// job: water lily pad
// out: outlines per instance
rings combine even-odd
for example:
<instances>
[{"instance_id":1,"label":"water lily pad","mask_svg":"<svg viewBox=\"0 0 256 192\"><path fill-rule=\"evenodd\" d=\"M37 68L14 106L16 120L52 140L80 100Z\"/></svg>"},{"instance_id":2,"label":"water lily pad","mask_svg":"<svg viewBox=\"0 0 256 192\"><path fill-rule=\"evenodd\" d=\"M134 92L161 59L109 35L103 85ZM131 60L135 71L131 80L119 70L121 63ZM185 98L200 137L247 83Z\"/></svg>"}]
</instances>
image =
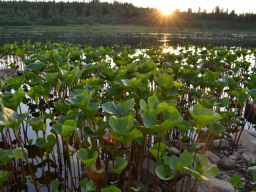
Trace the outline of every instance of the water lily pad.
<instances>
[{"instance_id":1,"label":"water lily pad","mask_svg":"<svg viewBox=\"0 0 256 192\"><path fill-rule=\"evenodd\" d=\"M114 132L122 136L127 136L132 133L132 132L134 128L133 127L134 123L134 119L133 115L128 115L128 116L120 118L116 118L115 116L110 117L108 121L111 128Z\"/></svg>"},{"instance_id":2,"label":"water lily pad","mask_svg":"<svg viewBox=\"0 0 256 192\"><path fill-rule=\"evenodd\" d=\"M96 160L98 156L98 152L91 148L89 149L81 149L77 151L77 156L81 162L88 166L88 167L92 167L93 164Z\"/></svg>"},{"instance_id":3,"label":"water lily pad","mask_svg":"<svg viewBox=\"0 0 256 192\"><path fill-rule=\"evenodd\" d=\"M117 156L115 162L116 168L113 168L111 164L109 165L112 171L118 174L119 174L124 170L128 163L128 161L122 157L121 156Z\"/></svg>"}]
</instances>

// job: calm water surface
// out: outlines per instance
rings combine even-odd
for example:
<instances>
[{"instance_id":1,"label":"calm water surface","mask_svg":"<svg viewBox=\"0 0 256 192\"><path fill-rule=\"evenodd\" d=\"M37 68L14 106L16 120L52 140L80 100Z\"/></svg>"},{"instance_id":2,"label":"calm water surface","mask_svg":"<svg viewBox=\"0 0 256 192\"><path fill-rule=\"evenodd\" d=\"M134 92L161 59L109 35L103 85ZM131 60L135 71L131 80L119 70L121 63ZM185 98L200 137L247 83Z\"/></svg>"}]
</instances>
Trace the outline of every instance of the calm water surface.
<instances>
[{"instance_id":1,"label":"calm water surface","mask_svg":"<svg viewBox=\"0 0 256 192\"><path fill-rule=\"evenodd\" d=\"M123 44L129 45L134 48L138 47L138 44L141 43L142 47L145 48L149 46L159 46L163 45L170 46L183 46L188 43L192 45L199 46L207 44L210 44L214 46L224 46L231 47L233 46L247 48L252 48L256 47L256 34L228 33L216 32L212 33L206 32L178 33L135 33L129 32L121 33L87 32L49 32L27 31L21 32L0 32L0 45L7 43L11 43L15 41L20 43L29 41L33 43L36 42L41 42L43 43L50 39L53 42L63 42L75 44L81 44L90 43L94 47L102 46L125 45Z\"/></svg>"}]
</instances>

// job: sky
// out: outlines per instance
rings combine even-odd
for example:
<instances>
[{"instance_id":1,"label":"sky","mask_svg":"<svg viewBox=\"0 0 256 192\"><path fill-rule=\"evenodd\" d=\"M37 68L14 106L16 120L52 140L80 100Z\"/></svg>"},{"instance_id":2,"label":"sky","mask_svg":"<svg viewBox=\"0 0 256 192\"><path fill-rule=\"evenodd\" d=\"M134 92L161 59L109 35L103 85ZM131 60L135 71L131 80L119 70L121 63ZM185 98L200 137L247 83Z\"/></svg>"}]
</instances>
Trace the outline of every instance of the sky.
<instances>
[{"instance_id":1,"label":"sky","mask_svg":"<svg viewBox=\"0 0 256 192\"><path fill-rule=\"evenodd\" d=\"M217 6L224 9L225 12L228 8L229 13L230 12L234 9L236 13L256 13L256 1L254 0L117 0L120 2L127 2L131 3L136 6L143 7L150 7L167 10L171 10L180 9L180 11L185 11L189 10L187 9L191 7L193 12L197 12L199 7L200 7L203 12L205 8L207 12L210 12ZM109 2L113 4L114 0L99 0L102 2ZM84 2L88 1L90 0L84 0L86 1ZM73 0L68 0L71 1ZM75 0L78 1L80 0Z\"/></svg>"}]
</instances>

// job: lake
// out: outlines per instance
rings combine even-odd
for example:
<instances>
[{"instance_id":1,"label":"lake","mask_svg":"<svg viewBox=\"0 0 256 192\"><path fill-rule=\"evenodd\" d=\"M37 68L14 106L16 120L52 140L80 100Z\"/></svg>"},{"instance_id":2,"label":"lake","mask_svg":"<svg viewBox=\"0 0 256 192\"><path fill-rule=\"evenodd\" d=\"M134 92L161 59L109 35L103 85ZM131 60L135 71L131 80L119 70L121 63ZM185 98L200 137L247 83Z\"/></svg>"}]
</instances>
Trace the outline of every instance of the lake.
<instances>
[{"instance_id":1,"label":"lake","mask_svg":"<svg viewBox=\"0 0 256 192\"><path fill-rule=\"evenodd\" d=\"M133 48L138 48L138 44L141 43L141 48L146 48L149 46L162 46L160 45L169 46L184 46L188 43L195 46L201 46L206 44L210 44L213 46L224 46L231 47L233 46L247 48L252 48L256 47L256 35L251 33L246 33L244 34L240 32L239 33L221 32L200 32L166 33L152 33L114 32L115 33L107 32L73 32L67 31L63 32L59 31L44 31L40 32L36 31L24 31L20 32L12 31L6 32L0 32L0 45L7 43L11 43L15 41L20 43L29 41L32 43L37 42L41 42L43 43L50 39L53 42L67 42L73 44L81 44L90 43L94 47L104 46L123 45L129 45Z\"/></svg>"}]
</instances>

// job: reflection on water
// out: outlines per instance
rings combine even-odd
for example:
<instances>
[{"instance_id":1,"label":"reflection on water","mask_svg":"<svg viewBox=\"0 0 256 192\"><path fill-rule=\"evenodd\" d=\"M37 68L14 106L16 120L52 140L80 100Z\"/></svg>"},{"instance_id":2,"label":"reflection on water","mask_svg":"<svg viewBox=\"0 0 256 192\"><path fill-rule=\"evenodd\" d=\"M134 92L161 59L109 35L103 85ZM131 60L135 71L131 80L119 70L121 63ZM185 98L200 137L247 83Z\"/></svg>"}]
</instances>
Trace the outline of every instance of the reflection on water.
<instances>
[{"instance_id":1,"label":"reflection on water","mask_svg":"<svg viewBox=\"0 0 256 192\"><path fill-rule=\"evenodd\" d=\"M20 43L23 42L31 41L32 43L37 42L41 42L43 43L50 39L53 42L65 42L75 44L80 44L91 43L93 47L104 46L122 45L127 44L134 48L138 47L138 44L141 43L143 49L148 46L158 46L164 44L168 46L184 46L188 43L192 45L199 46L207 44L210 44L214 46L225 46L230 47L234 46L247 48L251 48L255 47L256 43L256 35L249 34L223 33L222 32L216 33L199 32L185 33L118 33L90 32L45 32L26 31L22 32L0 32L0 45L7 43L11 43L15 41Z\"/></svg>"}]
</instances>

